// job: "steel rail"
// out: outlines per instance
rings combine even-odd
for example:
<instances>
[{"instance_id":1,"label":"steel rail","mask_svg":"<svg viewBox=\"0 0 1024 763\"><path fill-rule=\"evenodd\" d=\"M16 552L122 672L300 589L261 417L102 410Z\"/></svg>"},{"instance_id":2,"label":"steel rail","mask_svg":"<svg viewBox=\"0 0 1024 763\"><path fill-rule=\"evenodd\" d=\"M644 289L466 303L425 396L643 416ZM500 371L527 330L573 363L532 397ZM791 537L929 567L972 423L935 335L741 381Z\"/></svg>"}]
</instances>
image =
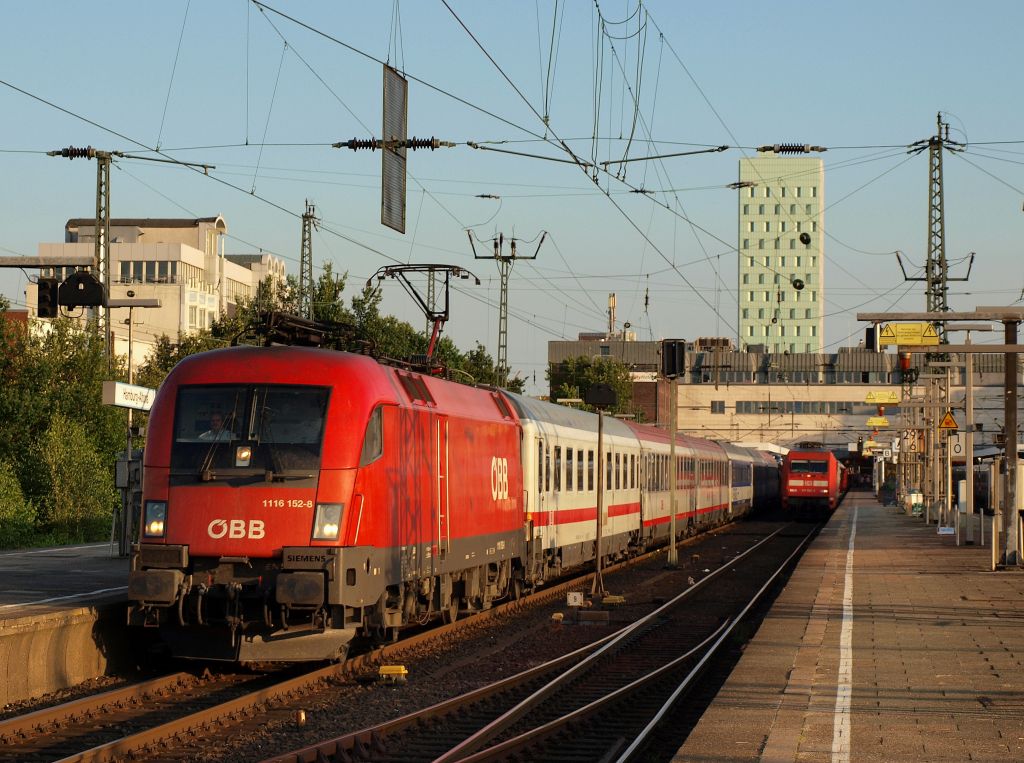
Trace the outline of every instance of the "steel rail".
<instances>
[{"instance_id":1,"label":"steel rail","mask_svg":"<svg viewBox=\"0 0 1024 763\"><path fill-rule=\"evenodd\" d=\"M382 751L382 740L419 722L451 714L454 710L471 705L497 693L507 691L558 669L563 665L574 660L581 659L551 683L564 681L594 659L596 653L604 653L659 617L664 611L700 589L710 581L784 530L780 528L695 583L655 611L617 631L571 653L499 681L395 719L267 759L264 763L316 763L332 759L346 760L353 756L372 756L375 750ZM494 736L517 719L519 714L509 720L509 713L516 713L514 707L490 725ZM463 745L470 740L466 740L437 761L469 754ZM665 551L661 549L608 569L616 569ZM558 585L557 594L579 584L579 579ZM694 658L692 649L687 655L675 662ZM719 634L720 628L707 638L702 645ZM476 734L470 739L479 739Z\"/></svg>"},{"instance_id":2,"label":"steel rail","mask_svg":"<svg viewBox=\"0 0 1024 763\"><path fill-rule=\"evenodd\" d=\"M584 706L519 735L466 756L458 757L459 763L481 763L502 758L527 748L541 740L550 737L573 723L594 715L611 705L621 701L638 692L652 682L678 669L702 651L702 656L673 691L641 732L618 757L605 759L610 762L626 763L641 749L667 713L680 697L690 690L707 665L776 580L816 533L812 530L779 566L736 616L722 625L695 647L662 666Z\"/></svg>"},{"instance_id":3,"label":"steel rail","mask_svg":"<svg viewBox=\"0 0 1024 763\"><path fill-rule=\"evenodd\" d=\"M179 672L85 697L0 721L0 741L6 741L18 737L25 738L44 731L49 727L74 721L80 718L103 712L105 708L147 699L153 695L172 689L182 687L195 676L186 672Z\"/></svg>"},{"instance_id":4,"label":"steel rail","mask_svg":"<svg viewBox=\"0 0 1024 763\"><path fill-rule=\"evenodd\" d=\"M726 563L656 609L617 632L614 637L584 660L465 740L437 759L434 763L453 763L457 760L462 760L485 745L570 682L577 679L583 672L590 669L597 660L602 658L639 630L660 619L662 615L734 565L773 539L781 532L780 528Z\"/></svg>"}]
</instances>

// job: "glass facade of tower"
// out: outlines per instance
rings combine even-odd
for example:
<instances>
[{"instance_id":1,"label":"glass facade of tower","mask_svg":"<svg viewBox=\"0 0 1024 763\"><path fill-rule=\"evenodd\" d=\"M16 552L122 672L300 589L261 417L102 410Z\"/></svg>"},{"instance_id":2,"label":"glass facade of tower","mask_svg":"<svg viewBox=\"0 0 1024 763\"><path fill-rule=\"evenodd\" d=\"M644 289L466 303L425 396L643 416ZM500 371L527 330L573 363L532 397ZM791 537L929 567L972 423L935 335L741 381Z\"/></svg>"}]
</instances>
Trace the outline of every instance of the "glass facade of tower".
<instances>
[{"instance_id":1,"label":"glass facade of tower","mask_svg":"<svg viewBox=\"0 0 1024 763\"><path fill-rule=\"evenodd\" d=\"M821 353L823 348L824 310L824 170L822 160L817 158L780 156L769 153L758 157L741 159L739 164L738 299L738 347L744 349L752 345L762 345L767 353ZM797 280L804 282L803 290L793 287Z\"/></svg>"}]
</instances>

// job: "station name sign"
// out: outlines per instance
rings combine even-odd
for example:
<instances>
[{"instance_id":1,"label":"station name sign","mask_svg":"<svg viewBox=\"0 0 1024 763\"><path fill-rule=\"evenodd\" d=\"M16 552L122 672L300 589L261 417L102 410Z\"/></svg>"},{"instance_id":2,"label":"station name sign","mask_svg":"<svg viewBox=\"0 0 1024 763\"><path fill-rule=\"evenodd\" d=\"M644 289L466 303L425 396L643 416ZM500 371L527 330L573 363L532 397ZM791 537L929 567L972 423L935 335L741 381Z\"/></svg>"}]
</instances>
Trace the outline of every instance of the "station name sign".
<instances>
[{"instance_id":1,"label":"station name sign","mask_svg":"<svg viewBox=\"0 0 1024 763\"><path fill-rule=\"evenodd\" d=\"M145 411L150 410L156 394L155 389L113 381L103 381L102 404Z\"/></svg>"}]
</instances>

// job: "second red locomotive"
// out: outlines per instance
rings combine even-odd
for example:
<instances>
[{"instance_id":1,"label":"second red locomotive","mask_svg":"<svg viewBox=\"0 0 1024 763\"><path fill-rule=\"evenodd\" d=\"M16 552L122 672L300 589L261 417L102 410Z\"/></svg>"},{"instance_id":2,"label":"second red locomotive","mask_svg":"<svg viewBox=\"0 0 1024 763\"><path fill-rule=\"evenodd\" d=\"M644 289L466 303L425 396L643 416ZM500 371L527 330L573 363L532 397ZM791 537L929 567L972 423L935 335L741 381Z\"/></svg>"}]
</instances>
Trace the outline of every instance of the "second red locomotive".
<instances>
[{"instance_id":1,"label":"second red locomotive","mask_svg":"<svg viewBox=\"0 0 1024 763\"><path fill-rule=\"evenodd\" d=\"M805 447L788 451L784 458L782 468L782 509L792 512L811 512L823 515L835 510L847 489L846 469L832 452L821 447L809 448Z\"/></svg>"}]
</instances>

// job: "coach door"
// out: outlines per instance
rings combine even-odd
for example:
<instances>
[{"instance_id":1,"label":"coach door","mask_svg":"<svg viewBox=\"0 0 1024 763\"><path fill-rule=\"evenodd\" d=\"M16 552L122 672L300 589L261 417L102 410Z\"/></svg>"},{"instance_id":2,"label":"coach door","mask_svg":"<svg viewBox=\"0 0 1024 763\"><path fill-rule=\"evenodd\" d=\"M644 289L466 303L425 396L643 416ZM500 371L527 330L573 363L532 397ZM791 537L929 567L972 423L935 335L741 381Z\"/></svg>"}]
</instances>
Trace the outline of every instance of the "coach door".
<instances>
[{"instance_id":1,"label":"coach door","mask_svg":"<svg viewBox=\"0 0 1024 763\"><path fill-rule=\"evenodd\" d=\"M438 415L435 419L435 461L436 465L435 494L436 517L435 526L438 561L446 560L450 547L449 500L449 484L448 473L449 463L448 440L448 416Z\"/></svg>"}]
</instances>

